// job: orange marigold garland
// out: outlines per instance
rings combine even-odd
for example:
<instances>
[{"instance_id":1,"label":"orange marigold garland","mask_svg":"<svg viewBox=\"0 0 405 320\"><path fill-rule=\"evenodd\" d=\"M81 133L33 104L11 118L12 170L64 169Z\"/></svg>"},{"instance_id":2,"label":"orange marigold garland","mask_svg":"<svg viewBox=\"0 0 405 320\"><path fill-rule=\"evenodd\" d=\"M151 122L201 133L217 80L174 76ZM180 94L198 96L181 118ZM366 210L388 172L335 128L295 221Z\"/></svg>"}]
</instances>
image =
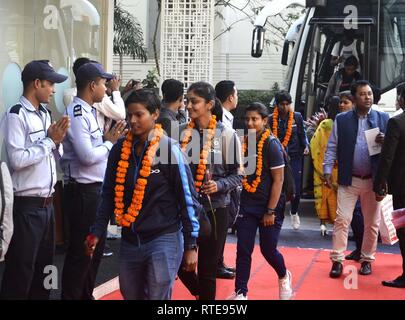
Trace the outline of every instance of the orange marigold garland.
<instances>
[{"instance_id":1,"label":"orange marigold garland","mask_svg":"<svg viewBox=\"0 0 405 320\"><path fill-rule=\"evenodd\" d=\"M200 157L199 164L197 168L195 179L195 187L197 192L199 192L202 185L202 183L206 169L208 155L212 145L212 140L215 134L216 124L217 126L216 116L213 115L209 123L206 139L206 141L200 153ZM192 131L195 127L195 123L192 119L188 124L185 131L185 135L181 143L181 147L184 152L187 146L191 140L192 135Z\"/></svg>"},{"instance_id":2,"label":"orange marigold garland","mask_svg":"<svg viewBox=\"0 0 405 320\"><path fill-rule=\"evenodd\" d=\"M251 184L249 184L246 177L242 180L242 184L244 189L248 192L251 193L255 193L257 189L257 188L261 181L261 177L263 166L263 147L265 142L270 135L271 134L270 129L266 129L262 135L260 140L257 146L257 150L258 158L257 162L255 175L256 175L255 179L253 180ZM243 154L245 154L247 149L247 145L246 140L243 144Z\"/></svg>"},{"instance_id":3,"label":"orange marigold garland","mask_svg":"<svg viewBox=\"0 0 405 320\"><path fill-rule=\"evenodd\" d=\"M139 177L136 182L131 203L125 214L125 210L124 198L125 186L124 188L125 179L129 165L129 160L132 150L133 136L131 132L128 133L121 149L121 159L118 163L117 172L116 170L115 203L115 208L114 212L117 224L124 227L129 227L136 219L141 209L148 177L150 173L154 157L158 148L160 140L163 135L163 130L161 125L157 124L154 131L154 135L144 156L142 162L142 166L139 172Z\"/></svg>"},{"instance_id":4,"label":"orange marigold garland","mask_svg":"<svg viewBox=\"0 0 405 320\"><path fill-rule=\"evenodd\" d=\"M293 123L294 113L293 111L289 111L289 117L287 125L287 130L284 138L282 142L281 142L284 148L286 148L290 140L292 133L292 127ZM272 131L274 135L278 138L278 124L279 114L277 106L274 110L273 117L273 126Z\"/></svg>"}]
</instances>

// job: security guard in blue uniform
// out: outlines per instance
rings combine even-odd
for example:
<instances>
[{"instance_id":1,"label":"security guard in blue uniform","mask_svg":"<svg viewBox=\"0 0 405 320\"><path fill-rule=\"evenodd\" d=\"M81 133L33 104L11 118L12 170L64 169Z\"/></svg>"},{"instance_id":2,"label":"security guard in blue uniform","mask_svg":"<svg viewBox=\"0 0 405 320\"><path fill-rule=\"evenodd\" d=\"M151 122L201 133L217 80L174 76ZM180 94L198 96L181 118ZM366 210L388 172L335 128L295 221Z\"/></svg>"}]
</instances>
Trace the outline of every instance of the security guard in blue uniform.
<instances>
[{"instance_id":1,"label":"security guard in blue uniform","mask_svg":"<svg viewBox=\"0 0 405 320\"><path fill-rule=\"evenodd\" d=\"M96 62L90 62L81 66L77 71L76 82L78 93L71 104L67 108L66 113L71 119L71 126L63 143L64 154L61 160L61 166L64 172L65 192L65 198L70 205L67 209L70 228L70 239L64 264L62 276L62 299L85 300L93 299L92 293L98 268L104 248L105 237L91 260L84 252L83 245L91 225L95 222L97 208L100 200L100 191L106 168L109 153L113 145L121 135L125 133L126 121L119 121L109 132L103 133L97 122L96 111L92 106L96 103L101 102L106 92L106 81L112 79L113 75L106 73L101 65Z\"/></svg>"},{"instance_id":2,"label":"security guard in blue uniform","mask_svg":"<svg viewBox=\"0 0 405 320\"><path fill-rule=\"evenodd\" d=\"M60 157L61 150L60 145L65 136L70 124L68 117L63 117L57 122L52 122L50 113L43 104L49 103L54 93L54 83L62 83L68 78L55 72L48 60L37 60L27 64L22 73L24 92L18 104L8 109L6 116L5 143L14 189L14 205L13 209L14 231L5 260L5 269L2 282L1 293L1 299L49 299L50 289L44 287L45 267L53 264L54 249L55 245L54 236L54 211L52 200L56 179L56 165L55 158Z\"/></svg>"}]
</instances>

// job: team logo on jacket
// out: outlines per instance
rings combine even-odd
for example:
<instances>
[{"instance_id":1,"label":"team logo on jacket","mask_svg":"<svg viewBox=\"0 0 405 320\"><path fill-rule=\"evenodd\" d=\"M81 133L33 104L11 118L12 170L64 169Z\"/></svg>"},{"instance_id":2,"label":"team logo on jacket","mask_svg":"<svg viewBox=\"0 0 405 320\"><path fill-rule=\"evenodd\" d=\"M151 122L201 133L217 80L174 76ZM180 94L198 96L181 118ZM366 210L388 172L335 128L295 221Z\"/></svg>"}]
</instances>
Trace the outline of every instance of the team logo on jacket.
<instances>
[{"instance_id":1,"label":"team logo on jacket","mask_svg":"<svg viewBox=\"0 0 405 320\"><path fill-rule=\"evenodd\" d=\"M160 173L160 169L154 169L153 171L152 169L150 173L153 174L159 174Z\"/></svg>"}]
</instances>

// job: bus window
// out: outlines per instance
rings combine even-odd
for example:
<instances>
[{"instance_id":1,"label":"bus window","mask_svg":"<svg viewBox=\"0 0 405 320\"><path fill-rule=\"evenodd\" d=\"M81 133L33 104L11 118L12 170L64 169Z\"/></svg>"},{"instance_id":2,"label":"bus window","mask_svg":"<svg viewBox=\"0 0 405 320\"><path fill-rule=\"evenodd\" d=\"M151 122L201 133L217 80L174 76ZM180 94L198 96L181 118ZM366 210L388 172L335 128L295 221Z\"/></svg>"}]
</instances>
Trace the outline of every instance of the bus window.
<instances>
[{"instance_id":1,"label":"bus window","mask_svg":"<svg viewBox=\"0 0 405 320\"><path fill-rule=\"evenodd\" d=\"M383 0L382 2L380 28L381 32L379 57L380 61L380 86L384 92L396 86L395 85L405 80L405 63L404 59L405 49L405 0Z\"/></svg>"}]
</instances>

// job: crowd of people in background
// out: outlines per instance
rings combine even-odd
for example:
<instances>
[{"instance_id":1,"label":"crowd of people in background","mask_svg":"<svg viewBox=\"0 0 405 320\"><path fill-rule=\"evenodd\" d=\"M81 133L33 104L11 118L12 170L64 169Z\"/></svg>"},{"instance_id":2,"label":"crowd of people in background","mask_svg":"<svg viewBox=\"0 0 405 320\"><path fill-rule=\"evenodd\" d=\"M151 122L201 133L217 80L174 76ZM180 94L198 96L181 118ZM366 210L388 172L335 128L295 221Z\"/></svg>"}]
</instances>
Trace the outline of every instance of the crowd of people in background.
<instances>
[{"instance_id":1,"label":"crowd of people in background","mask_svg":"<svg viewBox=\"0 0 405 320\"><path fill-rule=\"evenodd\" d=\"M63 172L63 206L69 229L69 241L62 273L62 300L92 300L98 270L105 247L108 224L116 224L122 228L119 267L120 289L124 299L171 299L174 282L177 276L196 299L213 301L216 297L216 278L235 279L235 290L229 299L246 300L256 233L259 232L261 254L277 273L280 299L287 300L293 297L292 274L277 247L286 207L285 178L287 167L291 169L296 190L289 211L292 229L300 229L299 215L304 157L310 155L313 161L315 207L322 235L327 235L327 224L333 224L333 249L330 255L332 263L330 278L341 277L344 259L360 261L360 275L371 275L376 253L381 201L387 193L393 194L394 208L404 208L405 116L402 112L392 118L377 109L378 90L360 76L361 47L348 33L341 44L336 44L331 63L340 67L332 76L325 97L325 108L311 120L304 121L302 114L294 111L293 99L287 91L276 92L273 109L253 100L244 112L246 132L240 137L235 130L233 112L238 106L238 91L234 81L224 80L214 86L205 82L192 83L187 89L180 80L167 79L162 83L161 96L132 79L120 93L121 79L106 72L100 63L81 57L72 65L77 86L64 92L66 111L56 123L46 106L55 92L54 84L65 81L66 77L55 72L48 60L35 60L26 65L22 73L24 92L19 103L7 110L5 145L14 187L14 232L7 255L0 295L2 299L49 299L50 289L44 288L44 267L53 264L55 241L53 198L58 162ZM228 230L234 224L237 236L236 268L224 264L224 250ZM383 146L381 154L370 156L364 131L379 127L376 143ZM356 240L356 249L345 258L350 224ZM397 279L382 282L384 286L405 287L405 259L404 272ZM403 260L405 258L405 228L397 231ZM398 90L398 110L405 108L405 89L403 85ZM343 57L339 52L347 50L359 53Z\"/></svg>"}]
</instances>

